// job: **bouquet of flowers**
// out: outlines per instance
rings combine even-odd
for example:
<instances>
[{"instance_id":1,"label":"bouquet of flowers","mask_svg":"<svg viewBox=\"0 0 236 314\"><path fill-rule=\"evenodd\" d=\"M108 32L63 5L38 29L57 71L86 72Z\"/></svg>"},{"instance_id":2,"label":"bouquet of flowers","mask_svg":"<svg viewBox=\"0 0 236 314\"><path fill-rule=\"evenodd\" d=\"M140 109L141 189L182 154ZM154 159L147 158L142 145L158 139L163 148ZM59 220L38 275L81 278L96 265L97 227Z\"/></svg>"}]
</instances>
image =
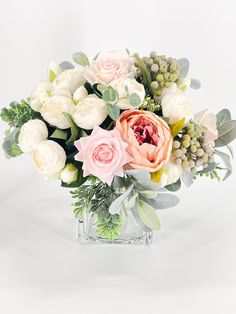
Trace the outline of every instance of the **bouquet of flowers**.
<instances>
[{"instance_id":1,"label":"bouquet of flowers","mask_svg":"<svg viewBox=\"0 0 236 314\"><path fill-rule=\"evenodd\" d=\"M60 179L62 187L72 188L72 196L77 199L74 204L74 215L81 220L88 214L94 218L93 223L98 235L111 241L119 237L129 213L133 215L136 225L144 232L160 229L161 225L158 210L174 206L179 202L174 192L180 189L182 183L189 187L199 176L206 176L212 179L225 180L232 172L231 160L232 150L228 144L236 138L236 120L232 120L229 109L224 109L215 115L205 110L193 114L191 101L187 97L185 92L190 88L199 89L200 81L188 77L189 61L185 58L177 59L160 55L153 51L147 56L141 57L136 53L132 55L126 50L119 52L99 53L90 61L83 52L74 53L73 58L76 65L66 61L59 64L51 63L48 70L48 78L35 86L30 97L18 102L12 102L8 108L2 108L1 117L11 127L6 132L3 148L7 157L15 157L25 153L31 154L37 170L46 178Z\"/></svg>"}]
</instances>

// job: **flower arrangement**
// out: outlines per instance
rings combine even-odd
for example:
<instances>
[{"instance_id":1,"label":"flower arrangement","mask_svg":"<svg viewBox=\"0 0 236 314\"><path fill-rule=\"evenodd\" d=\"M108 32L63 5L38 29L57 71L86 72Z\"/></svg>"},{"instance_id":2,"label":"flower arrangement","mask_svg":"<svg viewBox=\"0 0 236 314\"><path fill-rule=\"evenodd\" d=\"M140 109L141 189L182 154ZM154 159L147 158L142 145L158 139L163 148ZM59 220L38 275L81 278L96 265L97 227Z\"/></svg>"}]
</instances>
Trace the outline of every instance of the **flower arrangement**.
<instances>
[{"instance_id":1,"label":"flower arrangement","mask_svg":"<svg viewBox=\"0 0 236 314\"><path fill-rule=\"evenodd\" d=\"M149 56L141 57L137 54L131 55L128 50L119 52L99 53L90 61L84 53L79 52L72 55L76 66L66 60L59 64L51 63L48 70L48 79L42 81L34 88L30 97L19 102L12 102L8 108L2 108L1 117L10 127L6 134L3 147L7 157L15 157L25 153L31 154L37 170L46 178L60 179L62 187L72 188L72 197L78 198L74 204L74 215L80 219L88 213L95 218L95 227L98 235L111 241L119 237L125 220L129 212L133 214L136 224L144 231L159 230L161 225L157 210L175 206L179 201L174 192L180 189L182 183L189 187L199 176L206 176L212 179L225 180L232 172L231 160L232 150L229 145L236 137L236 120L232 120L229 109L223 109L215 115L204 110L194 114L192 104L185 92L190 88L199 89L200 81L188 77L189 61L184 58L180 59L170 58L152 51Z\"/></svg>"}]
</instances>

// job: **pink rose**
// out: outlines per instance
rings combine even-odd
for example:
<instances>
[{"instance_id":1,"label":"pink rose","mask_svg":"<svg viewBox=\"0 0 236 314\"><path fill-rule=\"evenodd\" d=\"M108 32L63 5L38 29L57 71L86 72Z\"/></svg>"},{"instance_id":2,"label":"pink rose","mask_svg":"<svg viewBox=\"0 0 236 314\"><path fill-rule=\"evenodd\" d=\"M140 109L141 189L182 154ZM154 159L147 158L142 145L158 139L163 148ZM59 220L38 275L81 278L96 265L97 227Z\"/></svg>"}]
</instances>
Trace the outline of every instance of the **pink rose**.
<instances>
[{"instance_id":1,"label":"pink rose","mask_svg":"<svg viewBox=\"0 0 236 314\"><path fill-rule=\"evenodd\" d=\"M85 67L84 72L84 76L87 81L91 84L99 83L104 85L108 85L116 79L124 77L132 77L133 74L132 71L133 62L129 55L124 51L120 52L100 53L96 59L92 61L90 65Z\"/></svg>"},{"instance_id":2,"label":"pink rose","mask_svg":"<svg viewBox=\"0 0 236 314\"><path fill-rule=\"evenodd\" d=\"M120 133L122 138L128 145L128 152L134 160L128 164L133 168L146 169L151 172L155 172L164 166L168 162L172 147L172 138L168 124L155 114L151 112L131 109L123 112L116 123L116 128Z\"/></svg>"},{"instance_id":3,"label":"pink rose","mask_svg":"<svg viewBox=\"0 0 236 314\"><path fill-rule=\"evenodd\" d=\"M197 113L195 116L193 121L197 124L201 126L203 126L207 128L207 131L203 132L206 134L204 135L209 142L216 140L218 137L218 133L217 126L216 124L217 120L216 116L212 113L207 112L207 109Z\"/></svg>"},{"instance_id":4,"label":"pink rose","mask_svg":"<svg viewBox=\"0 0 236 314\"><path fill-rule=\"evenodd\" d=\"M108 131L96 126L90 136L79 138L74 144L79 151L79 153L75 156L75 160L83 162L83 166L82 167L84 176L87 176L91 174L99 178L101 181L110 185L112 181L114 176L124 176L123 166L133 160L132 159L127 152L126 149L128 145L124 142L122 140L118 131L114 130Z\"/></svg>"}]
</instances>

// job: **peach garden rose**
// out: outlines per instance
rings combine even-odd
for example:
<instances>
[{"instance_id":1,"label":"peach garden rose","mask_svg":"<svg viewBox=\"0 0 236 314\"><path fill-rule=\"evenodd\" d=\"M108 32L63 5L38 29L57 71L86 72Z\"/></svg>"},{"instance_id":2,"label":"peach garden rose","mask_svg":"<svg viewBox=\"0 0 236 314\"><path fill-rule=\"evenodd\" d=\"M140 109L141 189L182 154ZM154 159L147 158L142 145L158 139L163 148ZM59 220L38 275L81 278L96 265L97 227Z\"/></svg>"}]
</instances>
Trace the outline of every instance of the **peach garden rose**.
<instances>
[{"instance_id":1,"label":"peach garden rose","mask_svg":"<svg viewBox=\"0 0 236 314\"><path fill-rule=\"evenodd\" d=\"M123 112L116 123L116 128L120 133L123 140L129 145L127 150L134 160L128 164L133 168L145 169L151 172L155 172L164 166L168 162L172 147L172 138L169 127L166 122L155 114L151 112L131 109Z\"/></svg>"}]
</instances>

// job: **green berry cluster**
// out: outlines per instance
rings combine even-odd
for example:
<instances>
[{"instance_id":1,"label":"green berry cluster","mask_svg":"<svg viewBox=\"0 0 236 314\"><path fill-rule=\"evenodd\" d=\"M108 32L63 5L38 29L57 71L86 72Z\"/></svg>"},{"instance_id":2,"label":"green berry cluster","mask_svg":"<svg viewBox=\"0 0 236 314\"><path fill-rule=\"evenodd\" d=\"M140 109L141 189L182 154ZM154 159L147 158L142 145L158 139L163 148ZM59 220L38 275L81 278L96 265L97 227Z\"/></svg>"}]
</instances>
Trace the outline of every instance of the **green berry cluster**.
<instances>
[{"instance_id":1,"label":"green berry cluster","mask_svg":"<svg viewBox=\"0 0 236 314\"><path fill-rule=\"evenodd\" d=\"M148 57L143 57L142 59L150 73L152 81L151 84L151 88L155 98L156 102L158 101L158 97L161 96L162 92L164 88L170 88L174 82L178 84L178 79L180 76L180 67L178 63L177 65L176 59L172 58L168 58L164 55L158 55L153 50ZM140 69L137 69L137 77L141 77L141 73Z\"/></svg>"},{"instance_id":2,"label":"green berry cluster","mask_svg":"<svg viewBox=\"0 0 236 314\"><path fill-rule=\"evenodd\" d=\"M177 137L173 142L172 149L172 153L171 155L176 165L182 166L185 171L190 171L196 174L197 168L201 167L206 168L208 164L214 161L213 153L214 151L212 147L209 143L203 130L201 130L199 126L191 122L187 126L183 131L184 131L182 135Z\"/></svg>"}]
</instances>

